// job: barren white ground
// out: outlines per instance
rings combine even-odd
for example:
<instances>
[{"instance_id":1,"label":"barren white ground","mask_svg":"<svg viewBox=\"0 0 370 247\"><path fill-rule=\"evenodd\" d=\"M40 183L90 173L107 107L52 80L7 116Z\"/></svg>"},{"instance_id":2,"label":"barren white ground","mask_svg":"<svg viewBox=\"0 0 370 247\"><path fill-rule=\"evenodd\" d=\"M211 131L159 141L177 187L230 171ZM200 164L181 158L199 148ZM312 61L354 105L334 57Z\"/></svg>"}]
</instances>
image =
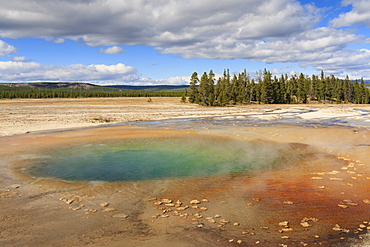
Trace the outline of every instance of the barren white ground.
<instances>
[{"instance_id":1,"label":"barren white ground","mask_svg":"<svg viewBox=\"0 0 370 247\"><path fill-rule=\"evenodd\" d=\"M217 116L228 118L245 118L266 120L273 119L285 119L298 118L307 120L324 119L330 122L331 119L341 119L347 121L355 121L364 123L370 125L370 105L350 105L322 104L300 105L249 105L226 107L203 107L195 104L181 103L179 98L152 98L150 103L147 98L91 98L87 99L22 99L0 100L0 136L5 136L22 134L39 131L86 127L125 122L159 120L166 119Z\"/></svg>"}]
</instances>

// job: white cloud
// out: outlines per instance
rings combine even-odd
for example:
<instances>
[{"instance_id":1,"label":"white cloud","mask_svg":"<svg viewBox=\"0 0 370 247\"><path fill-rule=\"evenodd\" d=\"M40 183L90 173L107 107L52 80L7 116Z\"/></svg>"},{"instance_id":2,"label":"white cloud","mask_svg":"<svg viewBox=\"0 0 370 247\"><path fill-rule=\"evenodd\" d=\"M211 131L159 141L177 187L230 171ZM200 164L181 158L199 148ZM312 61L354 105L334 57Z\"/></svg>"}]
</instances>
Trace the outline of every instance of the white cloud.
<instances>
[{"instance_id":1,"label":"white cloud","mask_svg":"<svg viewBox=\"0 0 370 247\"><path fill-rule=\"evenodd\" d=\"M147 86L154 85L188 85L190 80L190 76L180 76L176 77L169 77L162 79L141 78L134 78L130 81L123 82L121 81L115 81L109 80L97 82L93 83L101 86L116 85L120 85L124 84L129 85L138 85L136 86L143 85L149 85Z\"/></svg>"},{"instance_id":2,"label":"white cloud","mask_svg":"<svg viewBox=\"0 0 370 247\"><path fill-rule=\"evenodd\" d=\"M19 62L20 62L31 61L26 58L27 57L21 56L16 56L12 58L12 61Z\"/></svg>"},{"instance_id":3,"label":"white cloud","mask_svg":"<svg viewBox=\"0 0 370 247\"><path fill-rule=\"evenodd\" d=\"M331 25L336 28L344 27L354 25L364 25L369 28L370 28L370 0L343 0L341 4L345 6L352 5L352 10L346 13L341 14L336 18L331 21Z\"/></svg>"},{"instance_id":4,"label":"white cloud","mask_svg":"<svg viewBox=\"0 0 370 247\"><path fill-rule=\"evenodd\" d=\"M176 77L168 77L163 79L159 79L155 80L155 79L142 78L134 83L134 85L185 85L189 84L190 78L190 76L178 76Z\"/></svg>"},{"instance_id":5,"label":"white cloud","mask_svg":"<svg viewBox=\"0 0 370 247\"><path fill-rule=\"evenodd\" d=\"M218 40L209 41L201 43L197 43L192 46L176 46L161 50L165 54L184 54L183 56L188 59L197 58L201 58L216 59L221 58L234 59L238 58L270 63L279 62L311 62L317 60L321 60L332 56L332 53L341 50L349 43L359 42L361 38L348 31L339 30L323 27L303 32L294 36L264 41L255 40L231 44L229 45L227 41L223 43Z\"/></svg>"},{"instance_id":6,"label":"white cloud","mask_svg":"<svg viewBox=\"0 0 370 247\"><path fill-rule=\"evenodd\" d=\"M54 37L46 37L45 40L51 42L58 44L62 44L66 41L65 40L64 38Z\"/></svg>"},{"instance_id":7,"label":"white cloud","mask_svg":"<svg viewBox=\"0 0 370 247\"><path fill-rule=\"evenodd\" d=\"M44 65L34 62L19 62L9 61L7 62L0 62L0 80L3 81L98 81L103 81L108 80L117 81L123 83L128 83L140 79L135 68L119 63L115 65L101 65L97 64L89 65L75 64L66 66Z\"/></svg>"},{"instance_id":8,"label":"white cloud","mask_svg":"<svg viewBox=\"0 0 370 247\"><path fill-rule=\"evenodd\" d=\"M113 47L109 47L105 49L101 48L99 51L99 53L106 54L116 54L125 53L125 52L121 47L117 46L111 46Z\"/></svg>"},{"instance_id":9,"label":"white cloud","mask_svg":"<svg viewBox=\"0 0 370 247\"><path fill-rule=\"evenodd\" d=\"M279 71L280 70L276 68L274 69L270 72L274 75L279 75L282 73Z\"/></svg>"},{"instance_id":10,"label":"white cloud","mask_svg":"<svg viewBox=\"0 0 370 247\"><path fill-rule=\"evenodd\" d=\"M294 0L240 0L220 1L216 3L212 0L190 0L186 1L178 0L158 0L154 1L136 0L130 1L100 0L78 1L19 0L17 1L3 1L0 12L2 17L0 36L12 38L27 37L54 37L46 39L55 40L61 40L66 37L75 40L82 40L89 45L95 46L100 45L108 46L121 44L130 45L166 46L191 44L199 40L210 40L222 36L231 36L234 40L253 39L259 39L263 37L280 37L310 29L317 21L315 9L311 6L304 7Z\"/></svg>"},{"instance_id":11,"label":"white cloud","mask_svg":"<svg viewBox=\"0 0 370 247\"><path fill-rule=\"evenodd\" d=\"M342 0L343 6L352 5L352 10L339 16L331 21L330 27L315 27L321 21L323 9L319 9L313 5L303 5L297 0L231 0L225 1L201 0L137 0L127 1L105 0L66 0L60 1L38 0L33 1L25 0L9 1L1 0L0 36L9 38L32 37L42 38L57 43L63 43L65 39L71 39L92 46L111 46L99 51L106 54L115 54L124 52L120 45L141 45L154 47L163 54L175 54L184 58L233 59L237 58L269 63L282 62L299 63L303 66L311 66L318 69L337 71L341 70L352 71L354 68L351 57L340 62L340 55L354 56L363 59L363 64L368 64L370 59L363 50L348 50L348 44L366 42L366 38L350 31L337 29L348 25L361 24L370 27L370 0ZM87 78L102 75L103 71L82 76L87 71L92 71L87 67L81 68L76 65L69 66L51 68L50 78L58 71L56 78L63 76L70 78L73 74L71 67L77 69L76 76ZM0 55L15 53L15 48L0 41ZM341 69L334 63L339 62ZM43 70L48 66L42 66ZM102 77L110 77L106 74ZM365 68L361 68L367 73Z\"/></svg>"},{"instance_id":12,"label":"white cloud","mask_svg":"<svg viewBox=\"0 0 370 247\"><path fill-rule=\"evenodd\" d=\"M320 60L315 61L314 65L317 70L323 70L327 73L331 73L337 75L342 75L346 72L350 74L352 78L358 78L362 77L366 78L370 78L370 50L366 49L355 50L349 49L345 49L332 54L332 56L326 59Z\"/></svg>"},{"instance_id":13,"label":"white cloud","mask_svg":"<svg viewBox=\"0 0 370 247\"><path fill-rule=\"evenodd\" d=\"M15 47L8 44L1 40L0 41L0 56L3 56L7 54L12 54L17 53L17 49Z\"/></svg>"}]
</instances>

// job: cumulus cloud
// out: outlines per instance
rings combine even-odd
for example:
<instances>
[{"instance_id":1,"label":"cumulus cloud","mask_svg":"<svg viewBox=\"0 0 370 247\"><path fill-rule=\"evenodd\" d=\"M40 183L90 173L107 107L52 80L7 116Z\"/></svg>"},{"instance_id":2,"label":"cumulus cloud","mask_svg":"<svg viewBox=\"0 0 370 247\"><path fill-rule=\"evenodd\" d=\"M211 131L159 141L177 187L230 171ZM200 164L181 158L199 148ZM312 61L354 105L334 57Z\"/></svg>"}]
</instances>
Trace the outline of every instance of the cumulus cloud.
<instances>
[{"instance_id":1,"label":"cumulus cloud","mask_svg":"<svg viewBox=\"0 0 370 247\"><path fill-rule=\"evenodd\" d=\"M7 54L12 54L17 53L17 49L15 47L8 44L1 40L0 41L0 56L3 56Z\"/></svg>"},{"instance_id":2,"label":"cumulus cloud","mask_svg":"<svg viewBox=\"0 0 370 247\"><path fill-rule=\"evenodd\" d=\"M2 81L98 81L103 81L108 80L117 81L123 83L130 82L140 79L135 68L119 63L115 65L102 65L98 64L88 65L76 64L64 66L48 65L44 65L34 62L21 62L10 61L6 62L0 62L0 72Z\"/></svg>"},{"instance_id":3,"label":"cumulus cloud","mask_svg":"<svg viewBox=\"0 0 370 247\"><path fill-rule=\"evenodd\" d=\"M124 82L120 81L110 80L99 81L91 82L94 84L102 86L120 85L124 84L137 86L141 86L146 85L144 86L165 85L173 85L171 86L178 85L188 85L190 80L190 76L178 76L176 77L169 77L162 79L141 78L137 77L135 78L131 78L131 80L124 81Z\"/></svg>"},{"instance_id":4,"label":"cumulus cloud","mask_svg":"<svg viewBox=\"0 0 370 247\"><path fill-rule=\"evenodd\" d=\"M133 85L185 85L189 84L190 78L190 76L179 76L175 77L169 77L162 79L155 79L145 78L141 78L133 83Z\"/></svg>"},{"instance_id":5,"label":"cumulus cloud","mask_svg":"<svg viewBox=\"0 0 370 247\"><path fill-rule=\"evenodd\" d=\"M337 29L348 25L361 24L370 27L370 0L342 0L343 6L352 5L352 10L332 20L329 27L315 27L321 20L323 10L311 4L302 5L298 0L233 0L225 1L203 0L155 0L151 1L143 0L122 1L110 0L68 0L60 1L38 0L19 0L15 1L3 1L1 7L0 36L9 38L32 37L42 38L57 43L62 43L67 38L93 46L110 46L100 50L100 53L115 54L124 52L120 45L141 45L154 47L163 54L175 54L187 59L197 58L220 59L233 59L237 58L270 63L281 62L295 62L305 66L309 65L319 69L326 65L325 70L336 67L334 63L339 59L339 55L355 54L358 59L368 59L367 50L349 50L347 45L366 41L365 37L357 35L349 30ZM0 41L0 55L13 53L17 50L11 46L6 47ZM341 65L346 71L354 67L351 63L343 61Z\"/></svg>"},{"instance_id":6,"label":"cumulus cloud","mask_svg":"<svg viewBox=\"0 0 370 247\"><path fill-rule=\"evenodd\" d=\"M23 61L23 62L30 61L30 60L23 56L16 56L12 58L12 61L20 62Z\"/></svg>"},{"instance_id":7,"label":"cumulus cloud","mask_svg":"<svg viewBox=\"0 0 370 247\"><path fill-rule=\"evenodd\" d=\"M343 74L346 72L350 72L351 77L356 78L364 77L365 78L370 78L370 50L366 49L355 50L349 49L344 49L344 50L333 53L332 56L326 59L316 61L314 65L317 69L321 70L325 70L325 72L334 74L338 75Z\"/></svg>"},{"instance_id":8,"label":"cumulus cloud","mask_svg":"<svg viewBox=\"0 0 370 247\"><path fill-rule=\"evenodd\" d=\"M125 52L121 47L117 46L111 46L113 47L109 47L105 49L101 48L99 51L99 53L106 54L116 54L125 53Z\"/></svg>"},{"instance_id":9,"label":"cumulus cloud","mask_svg":"<svg viewBox=\"0 0 370 247\"><path fill-rule=\"evenodd\" d=\"M221 35L232 36L234 40L257 39L269 37L279 37L309 29L318 21L317 12L312 6L306 7L293 0L240 0L220 1L216 3L212 0L190 0L186 1L178 0L169 1L165 0L148 1L140 0L126 1L104 0L74 1L57 1L39 0L35 1L20 0L16 1L7 1L2 3L0 27L0 36L12 38L27 37L53 37L49 40L68 38L76 40L82 40L89 45L95 46L102 45L108 46L121 44L132 45L166 46L191 44L199 40L210 40Z\"/></svg>"},{"instance_id":10,"label":"cumulus cloud","mask_svg":"<svg viewBox=\"0 0 370 247\"><path fill-rule=\"evenodd\" d=\"M358 36L348 31L339 30L323 27L313 30L309 30L296 35L296 36L273 39L265 41L250 41L240 42L229 45L227 42L223 43L217 40L194 44L193 46L176 46L162 50L162 54L183 54L183 57L190 59L195 58L204 58L213 59L224 58L229 59L238 58L271 63L278 62L297 62L317 60L320 53L320 59L330 57L332 53L343 49L347 43L354 43L360 40L362 36Z\"/></svg>"},{"instance_id":11,"label":"cumulus cloud","mask_svg":"<svg viewBox=\"0 0 370 247\"><path fill-rule=\"evenodd\" d=\"M66 41L65 40L64 38L54 37L46 37L45 40L51 42L58 44L62 44Z\"/></svg>"},{"instance_id":12,"label":"cumulus cloud","mask_svg":"<svg viewBox=\"0 0 370 247\"><path fill-rule=\"evenodd\" d=\"M370 0L343 0L341 4L345 6L352 5L352 10L346 13L341 14L336 18L331 21L331 25L336 28L344 27L354 25L363 25L369 28L370 26Z\"/></svg>"}]
</instances>

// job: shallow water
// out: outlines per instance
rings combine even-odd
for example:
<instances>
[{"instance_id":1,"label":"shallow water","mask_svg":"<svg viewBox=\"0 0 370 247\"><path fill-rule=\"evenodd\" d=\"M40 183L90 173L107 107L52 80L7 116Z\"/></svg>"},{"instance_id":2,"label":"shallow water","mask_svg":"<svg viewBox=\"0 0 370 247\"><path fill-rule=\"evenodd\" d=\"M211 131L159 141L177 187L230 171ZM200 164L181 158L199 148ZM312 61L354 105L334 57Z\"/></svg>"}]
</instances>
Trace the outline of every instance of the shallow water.
<instances>
[{"instance_id":1,"label":"shallow water","mask_svg":"<svg viewBox=\"0 0 370 247\"><path fill-rule=\"evenodd\" d=\"M239 141L228 138L211 138L198 135L170 138L155 138L142 140L126 140L121 142L101 143L63 148L45 153L40 160L34 161L32 166L25 171L33 177L51 177L74 181L78 180L89 181L129 181L164 178L193 177L203 177L213 175L254 172L274 169L289 165L297 159L297 154L291 150L287 144L263 141Z\"/></svg>"}]
</instances>

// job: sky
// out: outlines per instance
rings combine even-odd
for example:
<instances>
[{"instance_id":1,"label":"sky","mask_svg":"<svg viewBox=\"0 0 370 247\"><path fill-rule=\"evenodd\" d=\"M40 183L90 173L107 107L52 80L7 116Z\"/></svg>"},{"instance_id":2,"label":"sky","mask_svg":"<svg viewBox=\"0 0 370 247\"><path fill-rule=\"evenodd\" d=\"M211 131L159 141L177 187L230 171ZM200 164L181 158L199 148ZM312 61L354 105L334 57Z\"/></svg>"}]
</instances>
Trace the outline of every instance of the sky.
<instances>
[{"instance_id":1,"label":"sky","mask_svg":"<svg viewBox=\"0 0 370 247\"><path fill-rule=\"evenodd\" d=\"M265 68L278 76L282 74L292 75L302 73L309 75L319 75L321 71L343 78L347 75L352 79L370 80L370 0L230 0L224 1L208 0L38 0L0 0L0 82L75 81L105 85L119 84L130 85L181 85L188 84L191 74L196 71L200 75L211 70L218 76L227 68L232 73L238 73L245 69L251 77Z\"/></svg>"}]
</instances>

